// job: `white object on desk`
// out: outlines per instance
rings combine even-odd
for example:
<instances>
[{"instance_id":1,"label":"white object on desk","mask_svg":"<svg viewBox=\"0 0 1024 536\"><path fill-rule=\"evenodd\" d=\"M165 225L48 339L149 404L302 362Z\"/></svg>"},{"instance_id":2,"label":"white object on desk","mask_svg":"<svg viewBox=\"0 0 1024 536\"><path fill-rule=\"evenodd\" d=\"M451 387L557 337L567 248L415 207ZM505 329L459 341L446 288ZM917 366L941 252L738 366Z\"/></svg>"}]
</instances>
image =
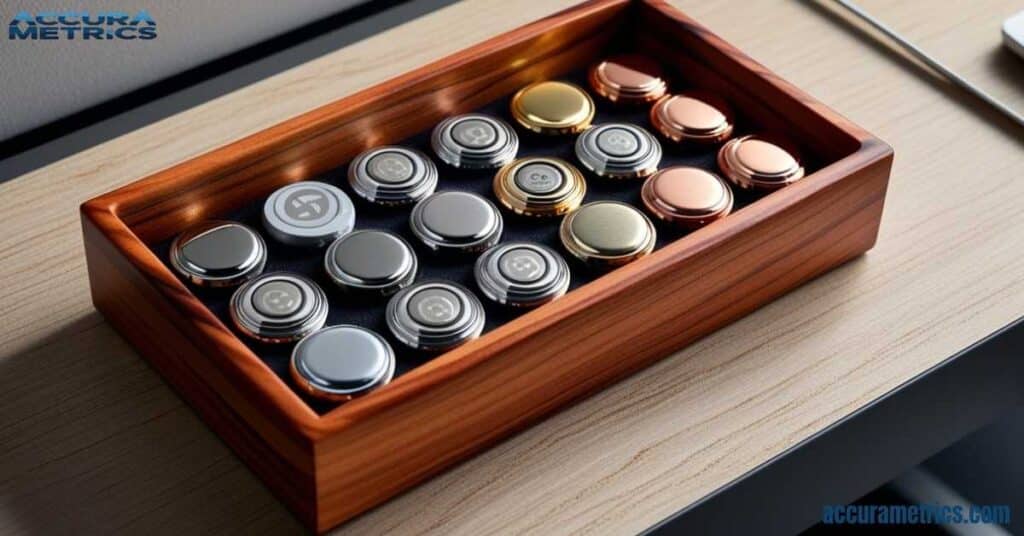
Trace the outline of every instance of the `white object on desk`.
<instances>
[{"instance_id":1,"label":"white object on desk","mask_svg":"<svg viewBox=\"0 0 1024 536\"><path fill-rule=\"evenodd\" d=\"M1004 45L1024 59L1024 11L1021 11L1007 19L1003 24L1002 30Z\"/></svg>"}]
</instances>

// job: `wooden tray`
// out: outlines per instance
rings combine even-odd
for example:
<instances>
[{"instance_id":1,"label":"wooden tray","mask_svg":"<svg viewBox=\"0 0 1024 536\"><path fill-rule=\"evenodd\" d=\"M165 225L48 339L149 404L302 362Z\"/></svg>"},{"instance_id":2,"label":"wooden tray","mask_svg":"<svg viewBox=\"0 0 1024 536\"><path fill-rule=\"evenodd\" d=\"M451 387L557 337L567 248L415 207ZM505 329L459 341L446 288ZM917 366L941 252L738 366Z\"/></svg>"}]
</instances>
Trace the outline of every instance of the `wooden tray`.
<instances>
[{"instance_id":1,"label":"wooden tray","mask_svg":"<svg viewBox=\"0 0 1024 536\"><path fill-rule=\"evenodd\" d=\"M302 520L318 532L329 529L559 408L674 351L818 275L868 250L876 239L892 158L891 148L768 71L672 7L657 1L592 1L515 30L84 203L80 210L94 305L196 409L206 421ZM534 80L562 77L624 48L653 56L668 68L675 84L713 91L729 101L746 123L762 130L782 131L818 164L807 178L759 199L722 220L665 245L651 255L591 281L563 297L489 331L479 339L421 364L372 394L324 412L317 411L212 312L167 266L153 248L199 220L223 216L260 201L279 186L334 170L368 147L397 142L429 130L444 117L482 108Z\"/></svg>"}]
</instances>

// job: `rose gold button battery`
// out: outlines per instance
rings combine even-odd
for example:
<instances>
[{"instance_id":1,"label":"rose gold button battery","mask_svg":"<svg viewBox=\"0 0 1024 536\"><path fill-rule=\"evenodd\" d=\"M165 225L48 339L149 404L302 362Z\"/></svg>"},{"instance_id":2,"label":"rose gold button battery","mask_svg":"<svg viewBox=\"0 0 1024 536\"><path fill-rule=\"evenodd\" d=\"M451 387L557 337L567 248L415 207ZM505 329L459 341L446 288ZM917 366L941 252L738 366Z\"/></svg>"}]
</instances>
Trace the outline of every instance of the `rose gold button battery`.
<instances>
[{"instance_id":1,"label":"rose gold button battery","mask_svg":"<svg viewBox=\"0 0 1024 536\"><path fill-rule=\"evenodd\" d=\"M769 191L781 188L798 180L804 176L804 168L795 150L789 147L787 143L775 137L770 138L760 135L749 135L733 139L722 146L717 157L719 168L730 181L741 188L759 191Z\"/></svg>"},{"instance_id":2,"label":"rose gold button battery","mask_svg":"<svg viewBox=\"0 0 1024 536\"><path fill-rule=\"evenodd\" d=\"M650 120L657 131L672 141L685 144L708 145L720 143L731 137L734 129L734 118L733 113L725 101L713 95L695 92L664 96L650 110Z\"/></svg>"},{"instance_id":3,"label":"rose gold button battery","mask_svg":"<svg viewBox=\"0 0 1024 536\"><path fill-rule=\"evenodd\" d=\"M698 168L683 166L677 166L661 170L647 180L642 188L641 197L649 212L659 219L690 229L696 229L729 214L733 206L733 195L729 186L718 176Z\"/></svg>"},{"instance_id":4,"label":"rose gold button battery","mask_svg":"<svg viewBox=\"0 0 1024 536\"><path fill-rule=\"evenodd\" d=\"M625 104L638 104L654 102L665 94L667 85L662 69L658 63L648 57L635 54L623 54L611 57L593 66L589 72L589 83L595 92L613 102Z\"/></svg>"}]
</instances>

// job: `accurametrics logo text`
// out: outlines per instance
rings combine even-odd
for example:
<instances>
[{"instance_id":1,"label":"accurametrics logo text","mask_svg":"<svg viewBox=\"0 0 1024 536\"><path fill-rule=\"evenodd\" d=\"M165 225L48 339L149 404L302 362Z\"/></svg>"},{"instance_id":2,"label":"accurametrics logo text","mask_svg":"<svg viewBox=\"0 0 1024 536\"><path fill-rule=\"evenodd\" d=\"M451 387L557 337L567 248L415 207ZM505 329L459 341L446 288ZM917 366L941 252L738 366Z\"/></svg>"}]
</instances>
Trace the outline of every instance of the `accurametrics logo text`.
<instances>
[{"instance_id":1,"label":"accurametrics logo text","mask_svg":"<svg viewBox=\"0 0 1024 536\"><path fill-rule=\"evenodd\" d=\"M87 11L40 11L35 13L24 11L17 13L10 22L8 36L9 40L91 40L95 41L110 40L151 40L157 38L157 23L147 11L141 10L136 12L108 11L91 12Z\"/></svg>"}]
</instances>

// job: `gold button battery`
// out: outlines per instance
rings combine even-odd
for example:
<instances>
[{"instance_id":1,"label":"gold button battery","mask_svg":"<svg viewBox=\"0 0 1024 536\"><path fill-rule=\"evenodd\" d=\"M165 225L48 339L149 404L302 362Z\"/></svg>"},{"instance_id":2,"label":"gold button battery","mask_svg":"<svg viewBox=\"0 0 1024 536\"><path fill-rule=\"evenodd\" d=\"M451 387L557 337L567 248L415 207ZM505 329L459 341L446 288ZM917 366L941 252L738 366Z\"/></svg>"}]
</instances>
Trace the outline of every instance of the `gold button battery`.
<instances>
[{"instance_id":1,"label":"gold button battery","mask_svg":"<svg viewBox=\"0 0 1024 536\"><path fill-rule=\"evenodd\" d=\"M543 81L531 84L523 88L514 95L511 101L511 112L516 121L525 128L534 132L553 135L564 134L574 134L580 132L589 126L594 116L595 108L594 102L584 90L573 84L557 81Z\"/></svg>"},{"instance_id":2,"label":"gold button battery","mask_svg":"<svg viewBox=\"0 0 1024 536\"><path fill-rule=\"evenodd\" d=\"M730 187L718 176L698 168L683 166L662 169L645 182L641 192L642 199L649 212L659 219L690 229L695 229L726 216L731 212L734 200Z\"/></svg>"},{"instance_id":3,"label":"gold button battery","mask_svg":"<svg viewBox=\"0 0 1024 536\"><path fill-rule=\"evenodd\" d=\"M760 191L769 191L781 188L798 180L804 176L804 169L795 151L788 148L788 144L781 141L756 135L749 135L733 139L722 146L717 157L718 164L724 175L732 182L741 188Z\"/></svg>"},{"instance_id":4,"label":"gold button battery","mask_svg":"<svg viewBox=\"0 0 1024 536\"><path fill-rule=\"evenodd\" d=\"M595 65L590 69L588 79L595 92L613 102L625 104L640 104L654 102L666 93L667 85L660 64L645 56L633 54L624 54L611 57Z\"/></svg>"},{"instance_id":5,"label":"gold button battery","mask_svg":"<svg viewBox=\"0 0 1024 536\"><path fill-rule=\"evenodd\" d=\"M554 216L564 214L579 207L586 193L586 182L581 172L571 164L561 159L550 157L528 157L518 159L503 167L496 174L493 185L495 195L502 205L517 214L529 216Z\"/></svg>"},{"instance_id":6,"label":"gold button battery","mask_svg":"<svg viewBox=\"0 0 1024 536\"><path fill-rule=\"evenodd\" d=\"M665 137L675 142L708 145L720 143L731 137L734 129L734 114L726 103L713 95L695 92L666 96L657 101L650 111L650 122Z\"/></svg>"},{"instance_id":7,"label":"gold button battery","mask_svg":"<svg viewBox=\"0 0 1024 536\"><path fill-rule=\"evenodd\" d=\"M653 250L656 239L656 232L651 220L633 206L618 201L599 201L586 204L564 218L560 227L560 238L567 251L589 265L598 268L610 268L622 265L649 254Z\"/></svg>"}]
</instances>

